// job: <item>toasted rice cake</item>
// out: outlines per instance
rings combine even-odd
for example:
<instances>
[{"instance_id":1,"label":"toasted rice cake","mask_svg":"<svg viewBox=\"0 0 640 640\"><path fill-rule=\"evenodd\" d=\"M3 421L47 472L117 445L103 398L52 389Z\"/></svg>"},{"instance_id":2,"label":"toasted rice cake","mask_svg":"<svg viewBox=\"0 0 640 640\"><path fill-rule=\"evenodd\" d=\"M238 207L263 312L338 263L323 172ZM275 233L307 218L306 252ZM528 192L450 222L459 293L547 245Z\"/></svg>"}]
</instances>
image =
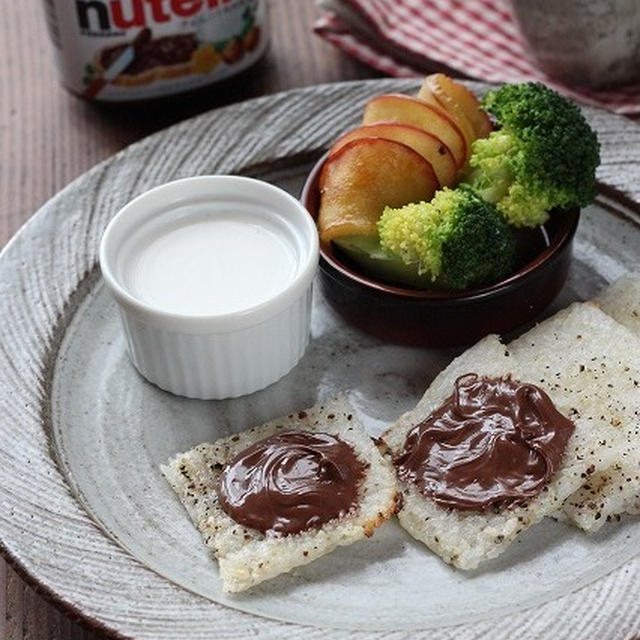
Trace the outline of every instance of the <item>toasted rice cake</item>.
<instances>
[{"instance_id":1,"label":"toasted rice cake","mask_svg":"<svg viewBox=\"0 0 640 640\"><path fill-rule=\"evenodd\" d=\"M640 338L640 272L633 272L624 275L603 290L595 299L595 303L607 314L626 327ZM640 499L638 498L640 483L637 476L632 476L636 487L636 491L632 501L627 501L625 508L626 512L636 514L640 513ZM615 477L610 481L615 484ZM636 447L640 447L639 441Z\"/></svg>"},{"instance_id":2,"label":"toasted rice cake","mask_svg":"<svg viewBox=\"0 0 640 640\"><path fill-rule=\"evenodd\" d=\"M336 399L264 424L239 434L219 440L213 444L205 443L177 456L161 469L203 537L205 544L217 558L224 591L238 592L312 561L340 546L348 545L372 534L376 528L396 512L398 496L394 474L354 415L353 411L344 397ZM216 490L223 468L248 446L277 432L291 429L332 434L352 446L357 456L366 466L366 472L358 491L358 506L355 512L325 523L322 527L280 537L242 526L236 522L221 508Z\"/></svg>"},{"instance_id":3,"label":"toasted rice cake","mask_svg":"<svg viewBox=\"0 0 640 640\"><path fill-rule=\"evenodd\" d=\"M590 477L583 487L569 497L564 506L564 512L572 522L585 531L594 532L606 522L626 512L637 512L640 506L640 339L591 303L573 305L540 324L509 345L509 349L518 357L533 353L553 371L571 361L574 367L558 383L568 388L570 395L581 398L583 417L594 423L606 420L624 437L620 452L611 468Z\"/></svg>"},{"instance_id":4,"label":"toasted rice cake","mask_svg":"<svg viewBox=\"0 0 640 640\"><path fill-rule=\"evenodd\" d=\"M628 273L617 280L607 287L595 298L594 302L608 315L640 337L640 273Z\"/></svg>"},{"instance_id":5,"label":"toasted rice cake","mask_svg":"<svg viewBox=\"0 0 640 640\"><path fill-rule=\"evenodd\" d=\"M575 423L575 430L568 443L561 466L541 492L522 506L513 505L497 511L468 511L442 507L420 493L413 485L400 483L404 503L397 516L404 528L447 562L461 569L472 569L503 552L520 533L559 509L565 500L583 484L586 476L611 466L619 453L615 431L606 420L592 421L582 415L588 410L586 401L565 392L563 382L576 367L571 361L549 371L545 363L545 353L521 348L518 358L494 336L488 336L456 359L435 379L414 410L403 415L383 436L383 440L394 457L402 450L408 432L440 406L452 392L455 379L470 372L487 377L512 376L514 380L533 383L547 392L557 409Z\"/></svg>"}]
</instances>

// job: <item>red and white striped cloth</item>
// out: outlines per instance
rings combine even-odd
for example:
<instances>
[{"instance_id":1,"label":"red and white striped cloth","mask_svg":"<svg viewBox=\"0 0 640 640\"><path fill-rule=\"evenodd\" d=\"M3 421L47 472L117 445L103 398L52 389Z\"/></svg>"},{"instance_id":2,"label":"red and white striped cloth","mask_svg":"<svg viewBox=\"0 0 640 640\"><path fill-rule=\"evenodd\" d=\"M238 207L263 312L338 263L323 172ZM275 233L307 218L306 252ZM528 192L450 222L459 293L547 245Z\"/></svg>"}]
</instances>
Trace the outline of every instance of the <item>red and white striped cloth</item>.
<instances>
[{"instance_id":1,"label":"red and white striped cloth","mask_svg":"<svg viewBox=\"0 0 640 640\"><path fill-rule=\"evenodd\" d=\"M328 10L315 24L314 29L320 36L354 57L388 75L399 77L419 76L434 69L435 65L444 65L453 71L468 77L491 82L518 82L532 80L540 81L579 101L622 114L640 114L640 83L611 90L588 90L569 88L551 80L535 66L535 62L527 52L513 18L500 0L331 0L319 3Z\"/></svg>"}]
</instances>

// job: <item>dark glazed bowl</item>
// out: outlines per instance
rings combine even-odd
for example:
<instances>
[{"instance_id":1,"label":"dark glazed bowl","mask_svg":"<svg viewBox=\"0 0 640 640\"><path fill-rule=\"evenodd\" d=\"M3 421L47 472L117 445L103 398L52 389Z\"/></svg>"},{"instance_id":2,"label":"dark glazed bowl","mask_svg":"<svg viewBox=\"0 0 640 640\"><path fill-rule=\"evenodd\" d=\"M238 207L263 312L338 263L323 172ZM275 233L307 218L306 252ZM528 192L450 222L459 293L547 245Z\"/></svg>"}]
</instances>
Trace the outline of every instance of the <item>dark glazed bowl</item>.
<instances>
[{"instance_id":1,"label":"dark glazed bowl","mask_svg":"<svg viewBox=\"0 0 640 640\"><path fill-rule=\"evenodd\" d=\"M331 245L320 245L320 282L324 295L335 310L348 322L385 341L420 346L442 347L472 344L489 333L505 333L533 319L552 302L566 281L572 252L572 243L579 220L579 209L571 209L552 216L542 228L518 233L517 240L521 259L516 271L506 278L490 286L459 292L405 288L377 281L358 271L357 267ZM300 199L315 220L317 216L320 198L318 180L325 157L314 166L304 185Z\"/></svg>"}]
</instances>

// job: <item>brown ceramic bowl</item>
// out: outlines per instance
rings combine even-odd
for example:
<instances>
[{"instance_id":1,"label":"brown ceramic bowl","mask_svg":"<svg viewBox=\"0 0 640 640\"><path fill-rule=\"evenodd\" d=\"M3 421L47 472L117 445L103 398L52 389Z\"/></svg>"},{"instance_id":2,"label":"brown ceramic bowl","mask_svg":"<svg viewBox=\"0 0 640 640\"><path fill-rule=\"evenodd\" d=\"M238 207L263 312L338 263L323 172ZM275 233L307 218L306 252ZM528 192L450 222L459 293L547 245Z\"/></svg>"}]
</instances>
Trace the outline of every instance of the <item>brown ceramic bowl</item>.
<instances>
[{"instance_id":1,"label":"brown ceramic bowl","mask_svg":"<svg viewBox=\"0 0 640 640\"><path fill-rule=\"evenodd\" d=\"M471 344L489 333L505 333L533 319L556 297L566 280L572 252L572 242L579 220L579 208L556 214L541 228L519 232L517 236L519 263L511 275L490 286L458 292L435 290L422 290L382 283L365 275L332 245L320 246L320 282L324 295L332 306L345 320L366 332L388 342L435 347ZM321 158L309 175L302 190L301 200L315 220L318 212L319 198L318 178L325 158Z\"/></svg>"}]
</instances>

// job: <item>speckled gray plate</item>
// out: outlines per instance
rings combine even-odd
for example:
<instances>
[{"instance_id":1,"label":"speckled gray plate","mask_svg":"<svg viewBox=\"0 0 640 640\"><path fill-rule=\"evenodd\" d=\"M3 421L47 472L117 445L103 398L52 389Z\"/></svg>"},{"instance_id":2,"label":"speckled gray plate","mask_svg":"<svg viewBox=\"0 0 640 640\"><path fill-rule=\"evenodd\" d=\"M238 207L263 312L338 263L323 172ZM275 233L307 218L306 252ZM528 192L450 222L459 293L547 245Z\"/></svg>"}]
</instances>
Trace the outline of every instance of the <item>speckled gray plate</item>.
<instances>
[{"instance_id":1,"label":"speckled gray plate","mask_svg":"<svg viewBox=\"0 0 640 640\"><path fill-rule=\"evenodd\" d=\"M142 638L324 637L357 638L468 638L491 634L493 638L576 637L618 638L640 630L640 561L634 558L640 537L640 520L629 518L591 538L551 519L529 531L503 556L479 571L464 575L444 565L391 522L370 540L351 546L238 597L221 593L216 565L207 555L198 535L159 472L158 465L174 453L311 404L338 391L346 391L372 436L414 403L430 380L455 353L388 346L345 326L316 291L311 344L303 361L284 380L250 397L218 402L191 401L171 396L142 381L127 360L116 309L105 292L95 265L100 234L113 214L135 194L173 178L208 173L245 173L274 181L297 193L311 161L338 132L356 123L365 98L381 91L414 89L415 83L389 80L316 87L254 101L201 116L140 142L88 173L51 200L14 239L0 257L0 539L5 556L54 599L112 635ZM575 258L570 277L555 307L588 297L625 270L640 268L639 171L640 128L625 120L590 109L587 114L603 141L602 198L583 215L575 245Z\"/></svg>"}]
</instances>

